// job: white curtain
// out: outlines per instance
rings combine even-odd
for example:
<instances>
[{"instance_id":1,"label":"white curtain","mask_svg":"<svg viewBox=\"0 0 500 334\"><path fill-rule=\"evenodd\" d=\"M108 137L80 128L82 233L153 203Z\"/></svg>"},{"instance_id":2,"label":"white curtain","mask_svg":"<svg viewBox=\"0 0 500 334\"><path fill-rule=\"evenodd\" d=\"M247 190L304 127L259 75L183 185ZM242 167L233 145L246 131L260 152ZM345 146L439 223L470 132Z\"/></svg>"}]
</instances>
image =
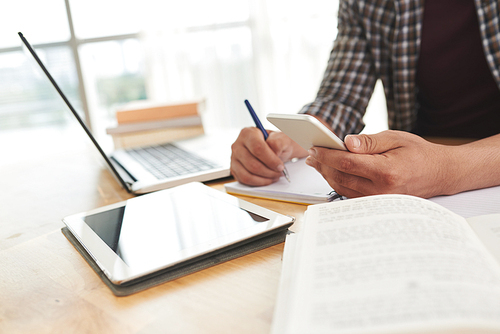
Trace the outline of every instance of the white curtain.
<instances>
[{"instance_id":1,"label":"white curtain","mask_svg":"<svg viewBox=\"0 0 500 334\"><path fill-rule=\"evenodd\" d=\"M258 0L239 0L185 1L173 3L150 0L143 38L146 53L148 95L153 101L170 102L206 98L206 109L203 114L205 128L235 127L254 126L243 102L245 98L249 100L263 121L269 112L294 113L314 98L324 71L336 33L337 1L312 0L308 1Z\"/></svg>"},{"instance_id":2,"label":"white curtain","mask_svg":"<svg viewBox=\"0 0 500 334\"><path fill-rule=\"evenodd\" d=\"M319 86L337 31L338 0L312 0L306 1L290 0L213 0L209 1L187 0L180 2L149 0L143 37L146 53L148 96L153 100L167 102L197 99L206 99L206 107L203 116L206 129L253 126L252 121L242 101L248 99L267 127L273 127L264 120L269 112L296 113L305 104L313 100ZM385 128L386 118L380 111L385 112L385 102L381 87L377 87L376 103L375 128L372 132Z\"/></svg>"}]
</instances>

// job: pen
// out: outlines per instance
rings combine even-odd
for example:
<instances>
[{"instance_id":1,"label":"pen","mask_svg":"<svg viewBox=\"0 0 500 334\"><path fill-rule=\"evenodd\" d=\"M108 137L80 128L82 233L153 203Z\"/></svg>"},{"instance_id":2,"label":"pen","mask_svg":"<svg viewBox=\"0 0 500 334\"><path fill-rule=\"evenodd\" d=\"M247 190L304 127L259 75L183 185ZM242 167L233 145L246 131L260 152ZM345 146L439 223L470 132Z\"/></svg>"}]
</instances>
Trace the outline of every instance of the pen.
<instances>
[{"instance_id":1,"label":"pen","mask_svg":"<svg viewBox=\"0 0 500 334\"><path fill-rule=\"evenodd\" d=\"M244 100L245 104L251 115L257 128L261 129L260 130L263 134L265 140L267 140L268 136L267 132L264 128L258 117L250 104L248 100ZM289 174L286 168L286 166L283 171L283 175L284 175L288 182L290 182Z\"/></svg>"}]
</instances>

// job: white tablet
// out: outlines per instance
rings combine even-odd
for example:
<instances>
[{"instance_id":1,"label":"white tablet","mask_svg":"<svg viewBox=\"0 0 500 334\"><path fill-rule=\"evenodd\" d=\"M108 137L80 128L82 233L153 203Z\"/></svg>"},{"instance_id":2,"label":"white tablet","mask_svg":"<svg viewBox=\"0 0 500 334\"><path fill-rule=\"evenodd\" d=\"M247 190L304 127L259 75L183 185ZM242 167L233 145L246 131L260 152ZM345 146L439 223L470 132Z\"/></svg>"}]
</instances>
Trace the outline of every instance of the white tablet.
<instances>
[{"instance_id":1,"label":"white tablet","mask_svg":"<svg viewBox=\"0 0 500 334\"><path fill-rule=\"evenodd\" d=\"M283 215L242 200L199 183L194 182L177 187L152 193L98 209L64 218L64 222L70 231L113 284L121 284L220 250L226 249L250 239L254 239L281 230L286 230L293 222L293 217Z\"/></svg>"},{"instance_id":2,"label":"white tablet","mask_svg":"<svg viewBox=\"0 0 500 334\"><path fill-rule=\"evenodd\" d=\"M346 150L346 148L343 141L339 138L329 129L317 119L311 115L301 114L268 114L267 119L290 138L302 147L307 150L314 146L324 147L333 149Z\"/></svg>"}]
</instances>

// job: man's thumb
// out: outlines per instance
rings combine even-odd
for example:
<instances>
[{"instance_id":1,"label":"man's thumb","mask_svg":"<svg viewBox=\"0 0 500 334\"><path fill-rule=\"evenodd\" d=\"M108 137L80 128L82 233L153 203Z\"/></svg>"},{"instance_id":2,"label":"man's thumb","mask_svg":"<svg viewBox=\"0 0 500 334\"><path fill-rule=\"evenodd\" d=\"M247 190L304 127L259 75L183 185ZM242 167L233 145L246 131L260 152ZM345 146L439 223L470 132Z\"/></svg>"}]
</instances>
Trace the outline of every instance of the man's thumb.
<instances>
[{"instance_id":1,"label":"man's thumb","mask_svg":"<svg viewBox=\"0 0 500 334\"><path fill-rule=\"evenodd\" d=\"M346 146L349 151L354 153L369 154L383 153L391 149L394 145L394 141L390 140L387 135L382 133L371 135L347 135L344 140Z\"/></svg>"}]
</instances>

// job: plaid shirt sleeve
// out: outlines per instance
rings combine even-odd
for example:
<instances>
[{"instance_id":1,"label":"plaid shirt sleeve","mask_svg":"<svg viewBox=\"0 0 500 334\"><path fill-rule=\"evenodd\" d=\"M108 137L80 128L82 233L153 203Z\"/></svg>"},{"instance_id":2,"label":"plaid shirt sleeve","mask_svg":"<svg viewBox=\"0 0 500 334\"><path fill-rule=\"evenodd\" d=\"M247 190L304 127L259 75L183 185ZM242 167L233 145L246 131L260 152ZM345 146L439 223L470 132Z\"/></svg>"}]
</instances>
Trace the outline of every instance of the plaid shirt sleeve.
<instances>
[{"instance_id":1,"label":"plaid shirt sleeve","mask_svg":"<svg viewBox=\"0 0 500 334\"><path fill-rule=\"evenodd\" d=\"M316 98L313 102L304 106L300 112L320 117L329 124L334 132L341 138L351 133L358 133L363 129L364 124L362 119L377 80L369 43L366 39L361 18L358 11L357 1L349 0L341 0L339 7L338 32L330 58Z\"/></svg>"}]
</instances>

